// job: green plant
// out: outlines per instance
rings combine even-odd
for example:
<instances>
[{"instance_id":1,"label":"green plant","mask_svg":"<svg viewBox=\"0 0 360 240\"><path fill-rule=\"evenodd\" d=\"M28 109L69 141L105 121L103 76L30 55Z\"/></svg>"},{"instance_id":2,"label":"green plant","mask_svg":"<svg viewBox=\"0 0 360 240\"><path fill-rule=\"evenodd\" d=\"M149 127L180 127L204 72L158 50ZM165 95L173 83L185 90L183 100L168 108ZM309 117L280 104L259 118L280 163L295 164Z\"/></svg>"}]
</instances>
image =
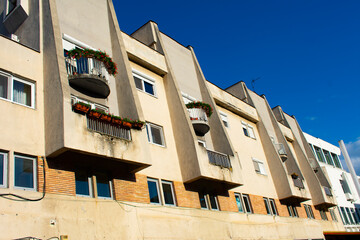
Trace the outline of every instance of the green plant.
<instances>
[{"instance_id":1,"label":"green plant","mask_svg":"<svg viewBox=\"0 0 360 240\"><path fill-rule=\"evenodd\" d=\"M98 50L94 50L86 48L83 49L75 48L71 50L70 49L67 53L66 52L67 56L78 59L82 57L90 58L94 58L104 63L105 66L107 70L110 75L116 75L117 73L117 67L116 65L109 56L105 52Z\"/></svg>"},{"instance_id":2,"label":"green plant","mask_svg":"<svg viewBox=\"0 0 360 240\"><path fill-rule=\"evenodd\" d=\"M202 108L205 112L208 117L210 117L212 115L213 111L212 107L208 104L203 102L197 101L198 102L193 102L186 104L186 107L190 109L193 108Z\"/></svg>"},{"instance_id":3,"label":"green plant","mask_svg":"<svg viewBox=\"0 0 360 240\"><path fill-rule=\"evenodd\" d=\"M84 106L88 108L92 107L90 106L92 105L82 102L77 102L73 105L78 104Z\"/></svg>"},{"instance_id":4,"label":"green plant","mask_svg":"<svg viewBox=\"0 0 360 240\"><path fill-rule=\"evenodd\" d=\"M103 114L107 114L106 113L104 110L100 109L91 109L91 111Z\"/></svg>"}]
</instances>

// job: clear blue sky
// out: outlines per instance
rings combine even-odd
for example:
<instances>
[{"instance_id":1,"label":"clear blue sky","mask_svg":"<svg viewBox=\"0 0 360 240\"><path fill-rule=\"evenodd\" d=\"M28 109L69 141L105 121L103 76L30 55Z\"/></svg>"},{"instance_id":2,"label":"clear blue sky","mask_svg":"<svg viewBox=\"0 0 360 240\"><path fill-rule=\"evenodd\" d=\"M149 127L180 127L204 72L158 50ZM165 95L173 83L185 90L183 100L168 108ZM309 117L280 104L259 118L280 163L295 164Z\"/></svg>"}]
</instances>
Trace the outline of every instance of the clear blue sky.
<instances>
[{"instance_id":1,"label":"clear blue sky","mask_svg":"<svg viewBox=\"0 0 360 240\"><path fill-rule=\"evenodd\" d=\"M121 30L130 34L149 20L155 21L161 31L170 36L185 46L189 45L193 46L205 76L211 82L224 89L242 79L252 90L251 80L255 79L255 91L259 94L265 94L271 106L281 105L284 111L296 117L303 131L338 146L337 140L343 139L352 149L350 155L358 159L360 168L360 144L360 101L359 97L360 85L360 1L304 0L275 0L199 1L123 1L113 0Z\"/></svg>"}]
</instances>

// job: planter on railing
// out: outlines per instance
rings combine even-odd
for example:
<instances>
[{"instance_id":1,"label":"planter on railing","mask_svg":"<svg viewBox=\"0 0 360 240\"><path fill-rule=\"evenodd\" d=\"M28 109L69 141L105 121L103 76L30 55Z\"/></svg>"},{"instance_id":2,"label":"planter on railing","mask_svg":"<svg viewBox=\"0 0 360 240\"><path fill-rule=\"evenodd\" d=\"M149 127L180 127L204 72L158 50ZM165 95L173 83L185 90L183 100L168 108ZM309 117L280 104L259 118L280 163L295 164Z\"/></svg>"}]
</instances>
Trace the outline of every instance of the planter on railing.
<instances>
[{"instance_id":1,"label":"planter on railing","mask_svg":"<svg viewBox=\"0 0 360 240\"><path fill-rule=\"evenodd\" d=\"M193 102L186 104L186 107L189 109L203 109L207 116L208 117L210 117L212 115L213 111L212 107L209 104L198 101L197 102Z\"/></svg>"},{"instance_id":2,"label":"planter on railing","mask_svg":"<svg viewBox=\"0 0 360 240\"><path fill-rule=\"evenodd\" d=\"M88 116L92 118L99 119L104 111L96 109L92 109L88 112Z\"/></svg>"},{"instance_id":3,"label":"planter on railing","mask_svg":"<svg viewBox=\"0 0 360 240\"><path fill-rule=\"evenodd\" d=\"M85 114L90 110L91 106L88 104L82 102L78 102L73 105L73 110L81 114Z\"/></svg>"}]
</instances>

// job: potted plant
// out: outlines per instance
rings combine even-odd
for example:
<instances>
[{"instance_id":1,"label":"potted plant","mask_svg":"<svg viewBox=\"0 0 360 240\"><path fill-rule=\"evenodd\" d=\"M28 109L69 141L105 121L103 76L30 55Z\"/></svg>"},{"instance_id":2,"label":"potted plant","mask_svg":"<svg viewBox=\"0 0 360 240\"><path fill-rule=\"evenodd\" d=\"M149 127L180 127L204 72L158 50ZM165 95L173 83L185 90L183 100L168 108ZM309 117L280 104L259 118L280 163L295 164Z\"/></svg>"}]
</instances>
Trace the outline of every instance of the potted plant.
<instances>
[{"instance_id":1,"label":"potted plant","mask_svg":"<svg viewBox=\"0 0 360 240\"><path fill-rule=\"evenodd\" d=\"M112 123L119 126L122 125L122 118L118 116L112 115Z\"/></svg>"},{"instance_id":2,"label":"potted plant","mask_svg":"<svg viewBox=\"0 0 360 240\"><path fill-rule=\"evenodd\" d=\"M112 119L111 115L104 112L104 113L101 114L100 119L101 120L105 122L111 122L112 120Z\"/></svg>"},{"instance_id":3,"label":"potted plant","mask_svg":"<svg viewBox=\"0 0 360 240\"><path fill-rule=\"evenodd\" d=\"M83 114L85 114L90 110L91 106L92 105L82 102L76 102L73 106L73 110L76 112Z\"/></svg>"},{"instance_id":4,"label":"potted plant","mask_svg":"<svg viewBox=\"0 0 360 240\"><path fill-rule=\"evenodd\" d=\"M102 114L105 114L105 111L98 109L92 109L88 112L88 116L93 118L98 119L100 118Z\"/></svg>"},{"instance_id":5,"label":"potted plant","mask_svg":"<svg viewBox=\"0 0 360 240\"><path fill-rule=\"evenodd\" d=\"M137 130L141 130L143 126L145 123L145 122L138 120L134 120L132 124L132 128Z\"/></svg>"},{"instance_id":6,"label":"potted plant","mask_svg":"<svg viewBox=\"0 0 360 240\"><path fill-rule=\"evenodd\" d=\"M195 102L193 102L186 104L186 106L188 109L195 108L200 108L204 110L208 118L209 117L212 115L213 111L212 107L209 104L199 101Z\"/></svg>"},{"instance_id":7,"label":"potted plant","mask_svg":"<svg viewBox=\"0 0 360 240\"><path fill-rule=\"evenodd\" d=\"M127 129L130 129L132 126L132 121L131 120L127 118L123 118L122 122L122 126Z\"/></svg>"}]
</instances>

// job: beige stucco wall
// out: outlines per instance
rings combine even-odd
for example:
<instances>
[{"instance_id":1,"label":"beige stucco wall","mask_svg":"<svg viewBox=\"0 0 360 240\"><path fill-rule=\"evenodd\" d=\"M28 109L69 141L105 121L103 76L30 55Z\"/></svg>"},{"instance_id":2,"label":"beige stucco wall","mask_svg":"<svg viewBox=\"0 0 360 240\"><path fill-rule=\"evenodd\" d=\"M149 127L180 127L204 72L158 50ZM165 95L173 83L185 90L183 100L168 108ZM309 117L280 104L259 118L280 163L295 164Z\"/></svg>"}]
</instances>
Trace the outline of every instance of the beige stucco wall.
<instances>
[{"instance_id":1,"label":"beige stucco wall","mask_svg":"<svg viewBox=\"0 0 360 240\"><path fill-rule=\"evenodd\" d=\"M111 200L97 200L80 197L73 197L49 194L40 202L11 202L0 198L0 222L12 222L12 224L0 225L1 239L13 239L27 236L31 236L43 239L67 234L69 240L116 239L229 239L296 239L323 238L322 230L343 230L342 226L330 221L324 221L253 214L249 215L235 212L221 212L196 209L167 207L126 202L118 202ZM55 220L54 226L49 222ZM40 195L34 193L31 195Z\"/></svg>"}]
</instances>

